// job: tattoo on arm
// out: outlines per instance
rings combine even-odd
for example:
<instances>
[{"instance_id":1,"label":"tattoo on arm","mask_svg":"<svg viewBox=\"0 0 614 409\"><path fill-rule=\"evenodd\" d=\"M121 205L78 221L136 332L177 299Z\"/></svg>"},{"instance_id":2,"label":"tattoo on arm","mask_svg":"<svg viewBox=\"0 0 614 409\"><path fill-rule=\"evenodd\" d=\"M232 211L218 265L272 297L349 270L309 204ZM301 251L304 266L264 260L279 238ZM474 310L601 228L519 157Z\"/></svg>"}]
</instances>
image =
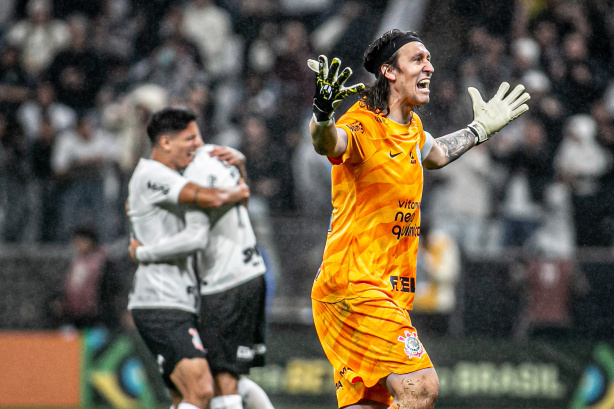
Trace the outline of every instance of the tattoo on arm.
<instances>
[{"instance_id":1,"label":"tattoo on arm","mask_svg":"<svg viewBox=\"0 0 614 409\"><path fill-rule=\"evenodd\" d=\"M435 141L443 151L447 159L447 163L450 163L457 159L472 147L475 145L475 135L468 129L462 129L460 130L437 139Z\"/></svg>"},{"instance_id":2,"label":"tattoo on arm","mask_svg":"<svg viewBox=\"0 0 614 409\"><path fill-rule=\"evenodd\" d=\"M197 204L197 200L198 194L200 189L198 188L196 188L194 192L193 203L196 204Z\"/></svg>"}]
</instances>

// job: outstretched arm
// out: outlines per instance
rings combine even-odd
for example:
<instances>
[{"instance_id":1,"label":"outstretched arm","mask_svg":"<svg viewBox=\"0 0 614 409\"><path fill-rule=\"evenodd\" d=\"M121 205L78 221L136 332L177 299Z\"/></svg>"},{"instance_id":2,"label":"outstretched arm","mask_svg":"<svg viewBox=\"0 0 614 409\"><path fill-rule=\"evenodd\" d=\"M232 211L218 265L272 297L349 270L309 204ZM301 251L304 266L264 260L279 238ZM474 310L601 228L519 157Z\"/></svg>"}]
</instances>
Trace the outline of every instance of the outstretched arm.
<instances>
[{"instance_id":1,"label":"outstretched arm","mask_svg":"<svg viewBox=\"0 0 614 409\"><path fill-rule=\"evenodd\" d=\"M334 121L319 123L312 118L310 122L309 127L312 138L312 142L315 150L318 154L333 158L341 157L345 153L347 146L347 134L343 129L335 127Z\"/></svg>"},{"instance_id":2,"label":"outstretched arm","mask_svg":"<svg viewBox=\"0 0 614 409\"><path fill-rule=\"evenodd\" d=\"M427 169L438 169L452 162L461 156L475 145L475 134L467 128L465 128L455 132L441 137L435 140L432 148L423 163Z\"/></svg>"},{"instance_id":3,"label":"outstretched arm","mask_svg":"<svg viewBox=\"0 0 614 409\"><path fill-rule=\"evenodd\" d=\"M437 169L447 165L461 156L473 146L484 142L512 121L530 109L526 103L530 98L530 94L524 92L524 86L518 85L506 97L506 94L510 87L507 82L503 82L495 96L489 102L485 103L477 89L470 87L468 91L472 99L474 115L474 120L465 128L451 134L436 139L432 149L423 162L425 167L429 169Z\"/></svg>"},{"instance_id":4,"label":"outstretched arm","mask_svg":"<svg viewBox=\"0 0 614 409\"><path fill-rule=\"evenodd\" d=\"M364 90L364 86L361 82L350 87L344 87L344 83L348 80L353 71L347 66L339 76L338 74L341 61L337 58L333 59L329 69L327 57L321 54L317 61L308 59L308 67L316 73L316 89L313 101L313 116L310 122L310 130L315 151L319 154L334 158L343 155L347 146L347 134L342 130L335 127L333 115L335 110L346 97Z\"/></svg>"}]
</instances>

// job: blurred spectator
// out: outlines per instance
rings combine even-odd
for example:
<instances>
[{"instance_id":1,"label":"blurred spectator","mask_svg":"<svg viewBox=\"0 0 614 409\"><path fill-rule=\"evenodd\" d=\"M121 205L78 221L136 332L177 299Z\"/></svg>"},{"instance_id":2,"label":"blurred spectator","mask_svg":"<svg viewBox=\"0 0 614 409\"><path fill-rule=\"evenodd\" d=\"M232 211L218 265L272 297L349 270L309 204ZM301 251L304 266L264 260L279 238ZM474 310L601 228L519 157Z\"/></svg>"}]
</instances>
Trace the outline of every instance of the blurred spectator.
<instances>
[{"instance_id":1,"label":"blurred spectator","mask_svg":"<svg viewBox=\"0 0 614 409\"><path fill-rule=\"evenodd\" d=\"M566 73L560 86L559 93L565 106L569 112L580 113L588 113L590 106L594 101L602 96L607 84L607 74L600 65L598 61L593 58L589 54L585 37L578 33L571 33L564 38L563 47L563 54L565 61Z\"/></svg>"},{"instance_id":2,"label":"blurred spectator","mask_svg":"<svg viewBox=\"0 0 614 409\"><path fill-rule=\"evenodd\" d=\"M58 226L59 200L59 192L56 178L52 170L51 163L52 153L56 138L57 133L50 118L43 115L37 123L37 132L31 147L31 163L32 173L36 187L36 204L35 209L37 214L33 217L36 221L38 238L41 242L52 242L56 241Z\"/></svg>"},{"instance_id":3,"label":"blurred spectator","mask_svg":"<svg viewBox=\"0 0 614 409\"><path fill-rule=\"evenodd\" d=\"M265 74L271 72L274 68L276 49L278 45L278 40L279 25L273 22L266 22L261 25L258 34L254 41L250 43L246 51L246 68L248 78L250 72L261 74Z\"/></svg>"},{"instance_id":4,"label":"blurred spectator","mask_svg":"<svg viewBox=\"0 0 614 409\"><path fill-rule=\"evenodd\" d=\"M193 57L184 46L182 39L177 37L168 38L147 58L134 65L130 73L132 82L141 83L148 83L155 84L166 89L169 94L176 96L180 95L186 90L193 79L199 75L200 71Z\"/></svg>"},{"instance_id":5,"label":"blurred spectator","mask_svg":"<svg viewBox=\"0 0 614 409\"><path fill-rule=\"evenodd\" d=\"M597 201L599 197L601 177L607 173L612 167L612 155L596 141L597 125L594 119L586 114L571 116L566 122L564 130L564 138L554 158L555 169L560 179L568 185L572 193L574 212L574 219L578 246L601 246L608 245L607 239L609 235L602 231L603 227L602 221L604 216Z\"/></svg>"},{"instance_id":6,"label":"blurred spectator","mask_svg":"<svg viewBox=\"0 0 614 409\"><path fill-rule=\"evenodd\" d=\"M231 14L234 24L235 30L240 37L247 49L261 32L261 29L264 24L275 21L278 11L278 0L224 0L219 3Z\"/></svg>"},{"instance_id":7,"label":"blurred spectator","mask_svg":"<svg viewBox=\"0 0 614 409\"><path fill-rule=\"evenodd\" d=\"M41 122L48 121L52 127L52 131L57 134L75 126L76 124L76 114L74 110L67 106L57 101L55 97L55 91L53 86L50 82L39 81L36 90L35 99L27 101L21 105L17 113L17 118L24 131L26 136L30 142L35 141L41 132Z\"/></svg>"},{"instance_id":8,"label":"blurred spectator","mask_svg":"<svg viewBox=\"0 0 614 409\"><path fill-rule=\"evenodd\" d=\"M0 36L4 37L7 27L11 24L15 9L16 1L18 0L6 0L1 2L0 3Z\"/></svg>"},{"instance_id":9,"label":"blurred spectator","mask_svg":"<svg viewBox=\"0 0 614 409\"><path fill-rule=\"evenodd\" d=\"M521 299L522 307L514 328L516 338L535 337L550 339L558 339L572 337L572 295L587 295L589 288L588 280L574 260L576 248L573 223L571 215L571 203L568 190L564 184L556 184L547 190L544 222L536 233L524 246L524 262L512 265L511 271L513 283L521 288Z\"/></svg>"},{"instance_id":10,"label":"blurred spectator","mask_svg":"<svg viewBox=\"0 0 614 409\"><path fill-rule=\"evenodd\" d=\"M76 129L65 132L58 136L53 152L51 165L55 176L61 184L61 209L59 231L58 235L60 240L66 242L75 226L86 223L95 225L103 241L109 240L114 232L107 213L109 204L105 192L105 188L115 176L114 169L119 160L119 148L116 142L110 135L99 129L94 129L88 118L81 116L78 121Z\"/></svg>"},{"instance_id":11,"label":"blurred spectator","mask_svg":"<svg viewBox=\"0 0 614 409\"><path fill-rule=\"evenodd\" d=\"M520 82L525 85L527 90L531 96L531 116L544 125L547 135L546 140L547 148L551 155L557 149L562 137L562 133L563 123L566 112L561 102L555 95L551 93L551 82L544 72L537 70L528 70L522 77Z\"/></svg>"},{"instance_id":12,"label":"blurred spectator","mask_svg":"<svg viewBox=\"0 0 614 409\"><path fill-rule=\"evenodd\" d=\"M601 178L600 182L601 188L598 199L595 205L601 207L604 217L602 231L605 236L603 240L610 245L614 244L614 206L611 205L614 203L614 165ZM591 113L597 124L597 140L609 153L612 158L614 158L614 113L609 113L605 100L600 100L595 103L591 109Z\"/></svg>"},{"instance_id":13,"label":"blurred spectator","mask_svg":"<svg viewBox=\"0 0 614 409\"><path fill-rule=\"evenodd\" d=\"M503 242L504 246L520 247L532 234L540 224L545 189L551 182L553 174L551 152L548 148L546 131L542 123L531 117L525 117L522 132L521 139L514 142L510 150L502 160L506 163L509 173L506 184L505 199L502 210L503 224Z\"/></svg>"},{"instance_id":14,"label":"blurred spectator","mask_svg":"<svg viewBox=\"0 0 614 409\"><path fill-rule=\"evenodd\" d=\"M81 115L94 106L96 96L106 78L106 68L103 59L89 46L90 22L83 16L75 15L70 18L70 43L68 48L60 53L55 57L46 74L47 79L53 84L57 92L58 100L74 109Z\"/></svg>"},{"instance_id":15,"label":"blurred spectator","mask_svg":"<svg viewBox=\"0 0 614 409\"><path fill-rule=\"evenodd\" d=\"M278 107L278 120L274 123L281 128L275 134L283 134L284 130L289 128L291 124L311 107L312 101L312 94L311 90L314 86L314 78L306 63L307 59L312 58L306 29L303 23L296 21L289 21L283 27L282 45L275 62L275 74L279 82L279 100L283 105Z\"/></svg>"},{"instance_id":16,"label":"blurred spectator","mask_svg":"<svg viewBox=\"0 0 614 409\"><path fill-rule=\"evenodd\" d=\"M64 281L63 291L56 299L52 300L51 306L58 325L69 325L80 329L99 326L103 326L114 329L119 327L122 315L120 297L124 296L119 289L121 281L116 279L114 271L115 266L108 258L104 250L99 244L98 234L96 228L86 225L76 227L72 235L71 244L73 251L73 256Z\"/></svg>"},{"instance_id":17,"label":"blurred spectator","mask_svg":"<svg viewBox=\"0 0 614 409\"><path fill-rule=\"evenodd\" d=\"M214 107L211 98L211 92L207 82L205 81L193 81L187 88L186 94L180 104L180 105L184 105L197 114L197 122L202 138L205 143L209 143L213 137L214 129L211 119L214 114Z\"/></svg>"},{"instance_id":18,"label":"blurred spectator","mask_svg":"<svg viewBox=\"0 0 614 409\"><path fill-rule=\"evenodd\" d=\"M552 21L546 20L542 20L534 22L533 34L540 47L540 66L553 82L558 83L562 81L565 74L565 67L561 51L559 47L559 35L555 25Z\"/></svg>"},{"instance_id":19,"label":"blurred spectator","mask_svg":"<svg viewBox=\"0 0 614 409\"><path fill-rule=\"evenodd\" d=\"M143 84L125 96L122 100L106 106L102 115L105 128L111 129L120 137L117 142L120 155L119 164L127 184L127 182L140 158L148 158L151 153L151 144L146 133L146 128L149 117L152 113L165 107L168 103L168 90L154 84Z\"/></svg>"},{"instance_id":20,"label":"blurred spectator","mask_svg":"<svg viewBox=\"0 0 614 409\"><path fill-rule=\"evenodd\" d=\"M432 172L426 172L426 180L438 176L436 185L432 186L430 206L427 210L430 219L437 222L432 228L445 232L461 245L462 251L471 254L482 253L492 250L491 246L498 244L490 237L491 225L489 218L492 212L493 194L492 190L496 175L493 170L493 164L487 146L483 145L475 148L467 153L467 160L457 162L452 170L446 167L438 170L437 175Z\"/></svg>"},{"instance_id":21,"label":"blurred spectator","mask_svg":"<svg viewBox=\"0 0 614 409\"><path fill-rule=\"evenodd\" d=\"M21 127L13 121L9 121L5 116L0 113L0 181L1 185L0 189L2 213L2 232L3 240L7 242L22 242L27 240L27 228L32 204L29 195L30 176L27 158L27 145Z\"/></svg>"},{"instance_id":22,"label":"blurred spectator","mask_svg":"<svg viewBox=\"0 0 614 409\"><path fill-rule=\"evenodd\" d=\"M301 141L294 153L291 161L295 185L295 189L297 208L302 215L309 215L323 220L326 226L329 221L332 209L330 189L331 177L331 163L325 158L315 152L312 143L309 133L303 131Z\"/></svg>"},{"instance_id":23,"label":"blurred spectator","mask_svg":"<svg viewBox=\"0 0 614 409\"><path fill-rule=\"evenodd\" d=\"M456 86L454 78L449 74L443 73L441 78L437 81L433 81L430 87L433 96L428 106L417 108L425 111L426 115L421 114L421 118L424 117L423 122L425 127L432 135L442 136L450 133L462 127L466 124L470 117L465 107L458 103L458 99L459 91Z\"/></svg>"},{"instance_id":24,"label":"blurred spectator","mask_svg":"<svg viewBox=\"0 0 614 409\"><path fill-rule=\"evenodd\" d=\"M457 285L461 272L461 253L456 241L453 237L441 230L431 230L429 222L425 221L421 223L416 280L416 290L412 317L412 321L419 320L423 332L428 336L443 336L447 334L451 315L457 307Z\"/></svg>"},{"instance_id":25,"label":"blurred spectator","mask_svg":"<svg viewBox=\"0 0 614 409\"><path fill-rule=\"evenodd\" d=\"M93 23L93 34L92 47L97 54L111 56L115 57L124 61L128 61L133 57L134 51L134 44L138 29L138 25L136 20L131 18L132 6L130 0L102 0L103 5L102 14L97 17Z\"/></svg>"},{"instance_id":26,"label":"blurred spectator","mask_svg":"<svg viewBox=\"0 0 614 409\"><path fill-rule=\"evenodd\" d=\"M22 61L24 69L30 75L37 78L48 66L52 61L57 52L67 45L70 37L69 29L64 21L52 19L52 4L51 0L29 0L27 4L27 19L18 22L9 30L7 39L9 43L19 47L22 51Z\"/></svg>"},{"instance_id":27,"label":"blurred spectator","mask_svg":"<svg viewBox=\"0 0 614 409\"><path fill-rule=\"evenodd\" d=\"M279 144L272 143L269 129L263 119L257 116L250 116L243 122L243 143L240 149L246 156L246 168L250 186L251 195L256 196L266 201L271 210L281 210L288 209L292 200L293 191L291 185L284 183L291 174L288 162L287 154Z\"/></svg>"},{"instance_id":28,"label":"blurred spectator","mask_svg":"<svg viewBox=\"0 0 614 409\"><path fill-rule=\"evenodd\" d=\"M169 39L171 39L180 44L183 49L182 52L189 54L194 62L200 69L204 68L203 60L198 46L183 32L184 16L182 8L178 5L171 4L165 13L160 25L159 35L160 39L159 43L162 43Z\"/></svg>"},{"instance_id":29,"label":"blurred spectator","mask_svg":"<svg viewBox=\"0 0 614 409\"><path fill-rule=\"evenodd\" d=\"M7 119L12 119L16 112L20 104L27 100L30 95L30 89L32 86L32 82L29 76L21 67L19 61L19 51L15 46L6 45L1 48L0 73L0 111L9 117Z\"/></svg>"},{"instance_id":30,"label":"blurred spectator","mask_svg":"<svg viewBox=\"0 0 614 409\"><path fill-rule=\"evenodd\" d=\"M238 44L234 34L230 14L225 10L215 5L214 0L189 0L184 8L183 31L186 36L195 42L199 49L207 72L215 79L238 72L240 68L240 56L242 52L238 50Z\"/></svg>"},{"instance_id":31,"label":"blurred spectator","mask_svg":"<svg viewBox=\"0 0 614 409\"><path fill-rule=\"evenodd\" d=\"M329 55L333 49L340 41L346 31L352 22L360 17L366 11L361 3L357 1L346 1L339 7L335 5L337 13L333 14L321 24L315 28L311 35L313 45L317 52Z\"/></svg>"},{"instance_id":32,"label":"blurred spectator","mask_svg":"<svg viewBox=\"0 0 614 409\"><path fill-rule=\"evenodd\" d=\"M519 38L514 41L512 45L512 57L514 61L513 68L514 66L515 73L514 77L518 78L524 74L525 72L539 68L540 50L538 43L533 38Z\"/></svg>"}]
</instances>

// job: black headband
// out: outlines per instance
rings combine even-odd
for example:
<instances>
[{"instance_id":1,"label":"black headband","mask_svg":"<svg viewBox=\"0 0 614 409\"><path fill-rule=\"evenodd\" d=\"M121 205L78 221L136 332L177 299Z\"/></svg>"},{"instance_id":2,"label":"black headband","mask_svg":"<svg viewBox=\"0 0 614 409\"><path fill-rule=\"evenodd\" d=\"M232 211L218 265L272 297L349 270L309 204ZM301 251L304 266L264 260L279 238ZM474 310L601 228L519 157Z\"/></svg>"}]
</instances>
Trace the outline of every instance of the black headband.
<instances>
[{"instance_id":1,"label":"black headband","mask_svg":"<svg viewBox=\"0 0 614 409\"><path fill-rule=\"evenodd\" d=\"M382 64L386 62L394 53L404 45L408 43L417 41L422 43L422 40L415 36L410 34L408 34L401 37L396 38L392 40L380 49L377 55L370 61L364 61L364 67L367 71L376 75L377 76L376 72Z\"/></svg>"}]
</instances>

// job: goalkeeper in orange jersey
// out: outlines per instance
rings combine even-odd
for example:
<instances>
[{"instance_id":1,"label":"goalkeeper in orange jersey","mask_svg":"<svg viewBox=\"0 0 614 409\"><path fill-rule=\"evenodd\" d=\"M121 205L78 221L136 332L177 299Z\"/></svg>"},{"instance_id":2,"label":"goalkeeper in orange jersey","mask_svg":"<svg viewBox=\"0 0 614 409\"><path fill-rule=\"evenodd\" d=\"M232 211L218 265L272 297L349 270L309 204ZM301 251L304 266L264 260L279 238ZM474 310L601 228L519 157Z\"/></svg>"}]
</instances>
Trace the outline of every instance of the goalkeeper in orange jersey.
<instances>
[{"instance_id":1,"label":"goalkeeper in orange jersey","mask_svg":"<svg viewBox=\"0 0 614 409\"><path fill-rule=\"evenodd\" d=\"M485 102L474 87L468 90L473 102L474 120L465 128L437 139L424 132L421 121L413 109L429 102L429 85L434 71L429 51L415 33L393 30L383 34L364 53L364 67L377 78L366 90L363 84L343 87L352 72L348 67L339 74L340 60L335 58L329 66L326 56L320 56L318 61L309 60L308 65L316 74L316 92L313 103L314 114L309 126L314 147L319 154L327 156L332 164L332 219L321 266L312 289L313 316L319 339L326 354L333 366L339 407L364 408L432 408L437 398L439 384L437 375L412 323L409 314L414 299L423 179L423 168L436 169L451 163L477 144L482 143L530 108L525 104L530 98L521 84L508 94L509 84L503 82L492 100ZM363 97L335 122L332 114L344 98L361 91Z\"/></svg>"}]
</instances>

